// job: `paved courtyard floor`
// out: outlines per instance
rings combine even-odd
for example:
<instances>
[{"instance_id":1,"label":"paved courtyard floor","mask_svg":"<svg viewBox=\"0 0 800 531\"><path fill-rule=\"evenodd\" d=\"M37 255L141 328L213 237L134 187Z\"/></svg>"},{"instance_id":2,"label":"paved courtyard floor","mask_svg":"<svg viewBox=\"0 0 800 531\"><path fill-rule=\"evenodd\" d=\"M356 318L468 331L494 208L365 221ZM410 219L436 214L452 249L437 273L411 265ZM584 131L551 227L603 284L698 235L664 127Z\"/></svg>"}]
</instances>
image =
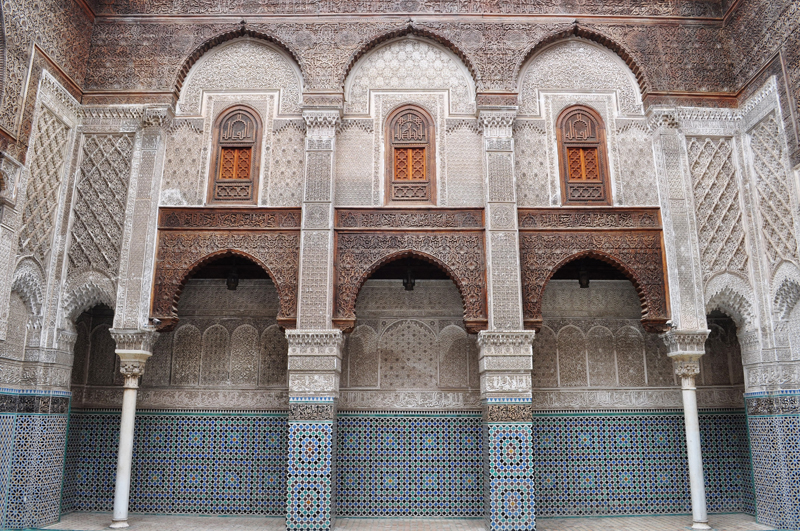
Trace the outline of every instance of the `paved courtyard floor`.
<instances>
[{"instance_id":1,"label":"paved courtyard floor","mask_svg":"<svg viewBox=\"0 0 800 531\"><path fill-rule=\"evenodd\" d=\"M203 531L286 531L283 518L235 517L197 517L132 515L129 520L131 531L176 531L180 530ZM538 518L537 531L683 531L691 525L690 516L655 516L651 517L554 518ZM484 531L482 520L432 519L389 519L339 518L335 527L335 531ZM110 513L72 513L63 517L60 522L45 528L76 531L97 531L106 529L111 520ZM753 517L741 514L710 515L710 524L716 531L752 531L773 530L777 528L756 523Z\"/></svg>"}]
</instances>

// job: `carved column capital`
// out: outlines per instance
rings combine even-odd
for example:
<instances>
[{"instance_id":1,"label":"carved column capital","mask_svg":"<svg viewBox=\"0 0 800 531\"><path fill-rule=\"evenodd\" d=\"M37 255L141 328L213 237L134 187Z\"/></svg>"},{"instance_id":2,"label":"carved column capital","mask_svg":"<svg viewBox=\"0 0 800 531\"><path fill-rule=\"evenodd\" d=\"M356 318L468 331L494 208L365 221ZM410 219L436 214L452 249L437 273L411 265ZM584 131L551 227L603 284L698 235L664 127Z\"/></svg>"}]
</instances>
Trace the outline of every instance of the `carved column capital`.
<instances>
[{"instance_id":1,"label":"carved column capital","mask_svg":"<svg viewBox=\"0 0 800 531\"><path fill-rule=\"evenodd\" d=\"M479 112L479 120L483 130L484 137L489 138L511 138L513 134L512 128L517 112L512 110L495 111L483 110Z\"/></svg>"},{"instance_id":2,"label":"carved column capital","mask_svg":"<svg viewBox=\"0 0 800 531\"><path fill-rule=\"evenodd\" d=\"M110 329L109 331L117 346L115 351L120 359L120 371L125 378L124 387L134 389L138 388L138 378L142 376L147 359L152 356L153 346L158 336L158 332L154 329Z\"/></svg>"},{"instance_id":3,"label":"carved column capital","mask_svg":"<svg viewBox=\"0 0 800 531\"><path fill-rule=\"evenodd\" d=\"M174 118L174 110L172 106L155 106L145 108L142 117L142 128L149 128L154 127L161 128L168 128Z\"/></svg>"},{"instance_id":4,"label":"carved column capital","mask_svg":"<svg viewBox=\"0 0 800 531\"><path fill-rule=\"evenodd\" d=\"M651 131L666 130L676 131L679 127L679 123L677 115L674 109L657 108L651 110L648 114L648 126Z\"/></svg>"},{"instance_id":5,"label":"carved column capital","mask_svg":"<svg viewBox=\"0 0 800 531\"><path fill-rule=\"evenodd\" d=\"M342 114L339 110L303 110L303 118L306 124L306 136L310 139L330 139L335 137L336 127Z\"/></svg>"},{"instance_id":6,"label":"carved column capital","mask_svg":"<svg viewBox=\"0 0 800 531\"><path fill-rule=\"evenodd\" d=\"M690 358L686 359L673 359L673 367L676 375L682 378L694 378L700 374L700 362L699 358L693 359Z\"/></svg>"},{"instance_id":7,"label":"carved column capital","mask_svg":"<svg viewBox=\"0 0 800 531\"><path fill-rule=\"evenodd\" d=\"M698 330L671 330L665 333L661 336L668 348L668 355L672 358L692 358L702 356L705 352L705 342L710 332L707 328Z\"/></svg>"}]
</instances>

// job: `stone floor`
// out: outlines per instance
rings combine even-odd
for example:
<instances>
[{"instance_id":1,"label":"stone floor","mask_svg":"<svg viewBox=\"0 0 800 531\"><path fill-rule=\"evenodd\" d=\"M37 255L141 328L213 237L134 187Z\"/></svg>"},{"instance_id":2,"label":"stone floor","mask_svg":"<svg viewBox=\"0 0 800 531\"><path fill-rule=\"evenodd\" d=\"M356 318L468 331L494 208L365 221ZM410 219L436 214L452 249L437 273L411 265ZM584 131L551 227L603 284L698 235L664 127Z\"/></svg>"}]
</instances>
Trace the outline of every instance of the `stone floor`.
<instances>
[{"instance_id":1,"label":"stone floor","mask_svg":"<svg viewBox=\"0 0 800 531\"><path fill-rule=\"evenodd\" d=\"M175 531L180 530L203 531L285 531L283 518L235 517L196 517L131 515L129 522L131 531ZM537 531L684 531L691 522L689 516L655 516L651 517L556 518L537 518ZM336 531L484 531L482 520L432 519L387 519L345 518L337 520ZM45 528L76 531L106 530L112 516L108 513L72 513L63 517L59 523ZM756 523L753 517L741 514L711 515L710 524L718 531L752 531L773 530L776 528Z\"/></svg>"}]
</instances>

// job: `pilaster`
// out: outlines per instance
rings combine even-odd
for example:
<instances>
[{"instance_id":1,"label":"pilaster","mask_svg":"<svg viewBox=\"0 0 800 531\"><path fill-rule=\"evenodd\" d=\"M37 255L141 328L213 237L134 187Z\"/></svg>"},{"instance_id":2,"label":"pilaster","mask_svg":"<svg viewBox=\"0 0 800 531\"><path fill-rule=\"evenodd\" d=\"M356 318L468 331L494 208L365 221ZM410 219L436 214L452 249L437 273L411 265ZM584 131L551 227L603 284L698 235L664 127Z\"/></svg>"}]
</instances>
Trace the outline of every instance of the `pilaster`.
<instances>
[{"instance_id":1,"label":"pilaster","mask_svg":"<svg viewBox=\"0 0 800 531\"><path fill-rule=\"evenodd\" d=\"M488 302L489 330L522 330L522 315L521 282L517 218L516 189L514 169L514 144L512 128L516 113L516 107L500 110L482 110L479 115L484 135L485 163L487 170L486 203Z\"/></svg>"},{"instance_id":2,"label":"pilaster","mask_svg":"<svg viewBox=\"0 0 800 531\"><path fill-rule=\"evenodd\" d=\"M331 326L333 282L333 181L336 125L340 118L340 111L336 109L304 111L303 116L306 122L306 171L303 202L303 221L301 235L300 272L297 329L325 329Z\"/></svg>"},{"instance_id":3,"label":"pilaster","mask_svg":"<svg viewBox=\"0 0 800 531\"><path fill-rule=\"evenodd\" d=\"M504 530L517 531L535 531L534 474L532 428L531 380L533 331L481 331L478 336L481 395L483 411L484 481L485 526L488 531Z\"/></svg>"},{"instance_id":4,"label":"pilaster","mask_svg":"<svg viewBox=\"0 0 800 531\"><path fill-rule=\"evenodd\" d=\"M664 239L669 282L670 307L674 325L681 329L698 329L705 326L705 310L703 282L700 264L699 246L687 170L683 135L680 130L676 109L655 109L649 117L654 132L660 203L664 221Z\"/></svg>"},{"instance_id":5,"label":"pilaster","mask_svg":"<svg viewBox=\"0 0 800 531\"><path fill-rule=\"evenodd\" d=\"M290 412L288 430L287 499L286 527L291 530L332 530L335 521L336 443L336 402L338 398L343 336L341 330L286 330L289 347L289 400Z\"/></svg>"},{"instance_id":6,"label":"pilaster","mask_svg":"<svg viewBox=\"0 0 800 531\"><path fill-rule=\"evenodd\" d=\"M116 309L114 323L117 328L135 329L146 325L148 320L156 246L158 202L165 145L165 131L172 121L174 109L164 106L145 108L140 129L135 136L130 186L130 193L134 194L133 208L127 210L122 240Z\"/></svg>"}]
</instances>

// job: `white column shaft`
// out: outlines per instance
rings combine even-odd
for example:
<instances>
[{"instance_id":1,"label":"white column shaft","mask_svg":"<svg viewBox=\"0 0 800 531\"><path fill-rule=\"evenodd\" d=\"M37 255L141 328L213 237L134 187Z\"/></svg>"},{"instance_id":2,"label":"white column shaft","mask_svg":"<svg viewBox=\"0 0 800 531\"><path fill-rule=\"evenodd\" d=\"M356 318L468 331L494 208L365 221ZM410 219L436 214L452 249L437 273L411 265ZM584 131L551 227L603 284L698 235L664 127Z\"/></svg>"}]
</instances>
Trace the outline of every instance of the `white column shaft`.
<instances>
[{"instance_id":1,"label":"white column shaft","mask_svg":"<svg viewBox=\"0 0 800 531\"><path fill-rule=\"evenodd\" d=\"M137 392L137 388L125 388L123 394L118 458L113 515L111 527L116 528L127 527L132 461L133 440Z\"/></svg>"},{"instance_id":2,"label":"white column shaft","mask_svg":"<svg viewBox=\"0 0 800 531\"><path fill-rule=\"evenodd\" d=\"M704 482L700 437L699 417L697 405L696 390L694 383L694 377L683 377L682 393L684 410L691 498L692 502L693 529L709 529Z\"/></svg>"}]
</instances>

